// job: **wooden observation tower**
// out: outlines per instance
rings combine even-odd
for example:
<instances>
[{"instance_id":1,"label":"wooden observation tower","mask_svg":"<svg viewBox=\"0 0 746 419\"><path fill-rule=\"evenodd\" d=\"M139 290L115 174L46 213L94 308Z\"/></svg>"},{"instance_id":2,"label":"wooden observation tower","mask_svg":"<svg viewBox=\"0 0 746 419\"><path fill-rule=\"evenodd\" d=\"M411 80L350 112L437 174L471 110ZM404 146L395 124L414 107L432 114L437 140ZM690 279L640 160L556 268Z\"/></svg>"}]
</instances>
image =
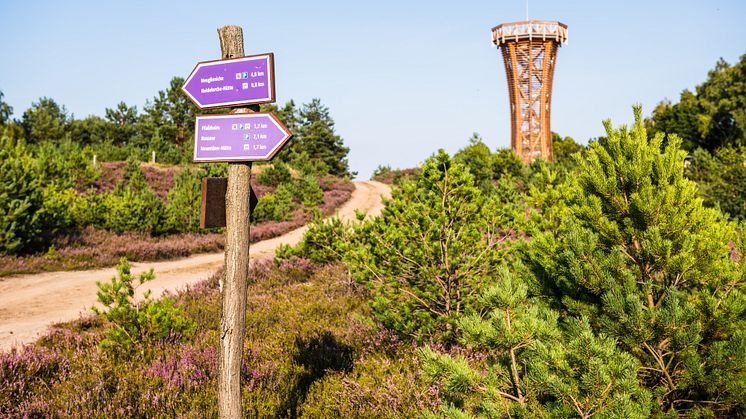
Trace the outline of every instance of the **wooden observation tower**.
<instances>
[{"instance_id":1,"label":"wooden observation tower","mask_svg":"<svg viewBox=\"0 0 746 419\"><path fill-rule=\"evenodd\" d=\"M558 46L567 42L568 29L566 25L556 21L543 21L532 20L528 21L500 24L492 29L492 39L494 44L502 50L507 78L511 113L511 146L516 153L526 164L540 157L550 161L553 159L550 123L552 82Z\"/></svg>"}]
</instances>

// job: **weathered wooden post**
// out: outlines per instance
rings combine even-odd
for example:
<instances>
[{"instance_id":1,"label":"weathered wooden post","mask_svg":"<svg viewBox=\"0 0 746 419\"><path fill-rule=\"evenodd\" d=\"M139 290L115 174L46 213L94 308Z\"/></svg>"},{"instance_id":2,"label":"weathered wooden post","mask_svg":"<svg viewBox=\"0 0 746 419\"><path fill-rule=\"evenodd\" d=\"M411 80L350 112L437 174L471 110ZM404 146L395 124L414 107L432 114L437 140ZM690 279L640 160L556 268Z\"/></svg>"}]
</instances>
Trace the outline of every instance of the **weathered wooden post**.
<instances>
[{"instance_id":1,"label":"weathered wooden post","mask_svg":"<svg viewBox=\"0 0 746 419\"><path fill-rule=\"evenodd\" d=\"M242 30L239 26L226 26L218 29L222 60L198 63L182 87L182 91L201 109L227 107L235 107L230 114L197 115L195 126L194 162L229 162L224 212L226 232L225 257L225 280L220 283L222 307L220 323L220 334L218 390L219 414L221 418L240 418L242 414L240 373L245 335L245 322L249 268L249 250L250 182L252 161L270 161L292 136L285 126L272 114L259 112L258 104L275 102L273 57L271 53L245 57ZM222 217L204 213L208 207L221 212L222 205L207 205L203 202L201 220L202 227L218 227ZM203 189L203 198L223 195L217 191L211 194ZM221 182L203 182L203 188L211 184L219 186Z\"/></svg>"},{"instance_id":2,"label":"weathered wooden post","mask_svg":"<svg viewBox=\"0 0 746 419\"><path fill-rule=\"evenodd\" d=\"M249 238L250 232L249 215L249 195L252 162L237 162L228 164L228 185L226 195L226 213L225 282L221 287L222 308L220 326L219 372L218 384L219 416L225 418L240 418L242 414L240 374L245 332L245 315L247 300L247 289L249 269ZM244 57L243 33L240 26L225 26L218 29L222 59ZM236 108L231 113L248 113L253 111L249 108Z\"/></svg>"}]
</instances>

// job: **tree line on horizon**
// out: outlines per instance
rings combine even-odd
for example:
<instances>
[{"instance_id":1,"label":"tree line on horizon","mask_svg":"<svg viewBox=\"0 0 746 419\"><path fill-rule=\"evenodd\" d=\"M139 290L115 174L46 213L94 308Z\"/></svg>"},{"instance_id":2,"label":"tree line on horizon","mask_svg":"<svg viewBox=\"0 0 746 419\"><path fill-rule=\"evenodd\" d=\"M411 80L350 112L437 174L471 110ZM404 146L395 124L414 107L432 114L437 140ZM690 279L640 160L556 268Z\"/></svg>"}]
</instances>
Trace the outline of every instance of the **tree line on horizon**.
<instances>
[{"instance_id":1,"label":"tree line on horizon","mask_svg":"<svg viewBox=\"0 0 746 419\"><path fill-rule=\"evenodd\" d=\"M14 138L22 138L31 145L69 140L83 147L89 146L100 161L122 161L134 156L143 162L150 159L151 153L155 150L158 162L173 164L190 163L192 158L194 120L197 113L216 113L224 110L200 111L180 90L184 80L174 76L167 87L145 103L142 113L135 107L120 101L114 108L105 108L103 117L93 115L80 119L69 113L65 106L48 97L42 97L22 113L20 119L12 119L13 108L3 100L4 94L0 89L0 128L4 134ZM277 157L287 163L314 164L318 171L341 177L352 177L356 173L350 172L347 155L349 150L335 130L335 123L328 108L317 97L299 107L291 100L282 106L262 105L260 111L273 111L293 133L294 137Z\"/></svg>"},{"instance_id":2,"label":"tree line on horizon","mask_svg":"<svg viewBox=\"0 0 746 419\"><path fill-rule=\"evenodd\" d=\"M77 119L53 99L44 97L35 102L17 119L12 119L13 111L0 91L0 238L0 254L25 254L47 250L52 239L63 233L89 226L118 233L141 232L154 236L198 231L200 188L200 177L225 175L226 164L192 165L194 119L198 110L181 92L182 79L174 77L167 88L148 101L142 113L121 101L115 108L105 108L104 117L94 116ZM252 216L253 221L271 220L280 221L287 219L296 208L319 205L323 192L318 179L330 175L348 179L356 174L349 169L347 157L349 149L337 133L329 109L317 98L299 107L291 100L281 107L263 105L262 111L274 111L295 135L273 161L274 166L261 178L271 183L272 192L268 192ZM157 197L145 181L139 162L150 160L151 152L155 152L158 163L178 166L174 175L174 185L165 199ZM102 174L102 162L127 160L124 177L113 191L102 191L97 183ZM94 166L94 155L99 164Z\"/></svg>"}]
</instances>

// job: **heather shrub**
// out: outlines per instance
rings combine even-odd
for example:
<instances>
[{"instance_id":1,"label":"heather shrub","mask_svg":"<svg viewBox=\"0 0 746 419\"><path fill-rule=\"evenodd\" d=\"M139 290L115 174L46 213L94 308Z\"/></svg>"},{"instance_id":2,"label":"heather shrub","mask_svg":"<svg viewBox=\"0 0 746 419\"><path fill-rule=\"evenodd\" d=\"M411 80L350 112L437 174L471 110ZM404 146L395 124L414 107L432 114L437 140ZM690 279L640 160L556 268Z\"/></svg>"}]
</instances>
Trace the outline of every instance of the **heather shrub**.
<instances>
[{"instance_id":1,"label":"heather shrub","mask_svg":"<svg viewBox=\"0 0 746 419\"><path fill-rule=\"evenodd\" d=\"M421 375L415 355L403 349L402 352L389 356L374 353L363 357L355 362L353 369L348 372L336 372L328 374L322 379L313 384L299 413L299 417L310 418L393 417L418 417L424 411L437 409L439 404L437 397L437 388L429 385Z\"/></svg>"},{"instance_id":2,"label":"heather shrub","mask_svg":"<svg viewBox=\"0 0 746 419\"><path fill-rule=\"evenodd\" d=\"M253 266L247 311L247 332L242 366L244 415L250 417L317 416L316 411L355 416L356 409L365 414L403 412L410 417L423 407L434 409L429 387L423 387L410 352L399 352L397 339L366 320L369 312L362 295L347 279L344 266L329 266L307 269L309 261L298 258L278 267L270 261ZM56 361L65 361L55 372L53 363L45 362L48 372L36 373L27 368L16 375L26 386L23 392L2 393L10 387L0 387L0 417L60 417L75 416L100 417L212 417L216 415L217 386L216 376L220 298L217 283L223 272L202 283L169 298L177 302L182 315L197 327L192 340L173 339L173 332L165 339L143 338L133 339L127 356L114 352L102 342L112 339L110 329L121 327L113 322L125 319L137 325L126 329L135 337L137 327L146 327L135 314L131 296L139 280L122 268L125 281L115 280L108 292L110 304L106 314L60 326L39 344L54 348Z\"/></svg>"},{"instance_id":3,"label":"heather shrub","mask_svg":"<svg viewBox=\"0 0 746 419\"><path fill-rule=\"evenodd\" d=\"M7 353L0 353L0 414L9 414L19 408L19 401L32 399L39 388L43 388L65 379L70 369L70 362L56 350L34 346L25 346L21 348L17 348Z\"/></svg>"},{"instance_id":4,"label":"heather shrub","mask_svg":"<svg viewBox=\"0 0 746 419\"><path fill-rule=\"evenodd\" d=\"M245 350L246 385L248 389L244 391L245 414L252 417L277 417L296 416L312 385L332 373L349 371L360 350L356 332L350 328L350 314L365 308L363 300L347 284L339 279L345 272L340 266L331 266L312 271L306 271L304 280L299 282L298 273L280 267L262 271L260 281L249 288L249 310L247 314L247 340Z\"/></svg>"},{"instance_id":5,"label":"heather shrub","mask_svg":"<svg viewBox=\"0 0 746 419\"><path fill-rule=\"evenodd\" d=\"M297 282L303 282L307 280L310 274L314 271L317 266L310 260L304 257L292 256L290 257L279 261L278 266L280 272L282 272L282 276L288 283Z\"/></svg>"},{"instance_id":6,"label":"heather shrub","mask_svg":"<svg viewBox=\"0 0 746 419\"><path fill-rule=\"evenodd\" d=\"M374 170L371 176L371 180L379 181L383 183L392 184L393 182L392 180L394 171L390 165L378 165Z\"/></svg>"},{"instance_id":7,"label":"heather shrub","mask_svg":"<svg viewBox=\"0 0 746 419\"><path fill-rule=\"evenodd\" d=\"M405 180L410 180L416 176L419 170L418 168L398 169L393 169L387 165L379 166L374 171L371 177L372 180L391 185L400 185Z\"/></svg>"},{"instance_id":8,"label":"heather shrub","mask_svg":"<svg viewBox=\"0 0 746 419\"><path fill-rule=\"evenodd\" d=\"M148 389L142 394L140 402L145 405L148 412L180 412L184 414L199 412L203 416L211 416L217 414L217 393L213 390L217 385L217 371L218 357L216 340L199 337L196 342L178 346L171 350L163 348L162 352L164 356L158 357L149 365L141 367L139 371L148 384Z\"/></svg>"},{"instance_id":9,"label":"heather shrub","mask_svg":"<svg viewBox=\"0 0 746 419\"><path fill-rule=\"evenodd\" d=\"M135 277L130 273L131 266L126 258L122 258L117 266L118 276L112 277L110 283L98 282L97 301L103 305L103 309L93 308L94 312L105 318L113 326L105 332L105 338L100 344L103 349L117 356L123 356L128 354L136 344L143 342L149 343L168 340L178 340L192 331L194 324L190 319L184 317L182 310L176 306L173 299L166 297L159 300L151 300L149 290L145 293L143 302L135 303L134 298L135 288L155 278L152 269L139 275L137 279L138 284L134 286Z\"/></svg>"}]
</instances>

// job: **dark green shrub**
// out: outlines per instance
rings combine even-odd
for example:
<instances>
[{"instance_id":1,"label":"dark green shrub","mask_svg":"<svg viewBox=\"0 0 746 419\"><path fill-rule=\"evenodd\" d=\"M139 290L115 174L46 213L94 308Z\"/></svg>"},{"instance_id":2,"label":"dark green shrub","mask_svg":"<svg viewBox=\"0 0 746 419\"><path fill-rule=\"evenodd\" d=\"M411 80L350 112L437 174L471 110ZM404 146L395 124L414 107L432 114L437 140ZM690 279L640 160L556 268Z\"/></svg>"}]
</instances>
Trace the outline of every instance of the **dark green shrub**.
<instances>
[{"instance_id":1,"label":"dark green shrub","mask_svg":"<svg viewBox=\"0 0 746 419\"><path fill-rule=\"evenodd\" d=\"M165 212L165 220L161 230L165 232L193 232L199 229L200 206L201 192L201 180L194 171L185 168L175 176L173 188L168 193L167 203L164 208Z\"/></svg>"},{"instance_id":2,"label":"dark green shrub","mask_svg":"<svg viewBox=\"0 0 746 419\"><path fill-rule=\"evenodd\" d=\"M130 156L127 161L121 181L116 185L115 192L121 192L128 189L138 193L148 190L148 185L140 166L140 162L135 156Z\"/></svg>"},{"instance_id":3,"label":"dark green shrub","mask_svg":"<svg viewBox=\"0 0 746 419\"><path fill-rule=\"evenodd\" d=\"M522 179L526 177L526 167L512 149L504 149L499 149L492 155L492 166L493 178L496 180L506 176L516 179Z\"/></svg>"},{"instance_id":4,"label":"dark green shrub","mask_svg":"<svg viewBox=\"0 0 746 419\"><path fill-rule=\"evenodd\" d=\"M277 161L268 166L266 166L262 172L258 175L257 179L260 183L276 187L281 184L292 182L292 176L288 167L288 166L280 161Z\"/></svg>"},{"instance_id":5,"label":"dark green shrub","mask_svg":"<svg viewBox=\"0 0 746 419\"><path fill-rule=\"evenodd\" d=\"M118 145L111 140L107 140L102 142L97 142L91 145L92 153L97 156L97 161L101 162L108 161L123 161L128 159L132 153L129 147ZM145 156L141 156L141 158L145 158Z\"/></svg>"},{"instance_id":6,"label":"dark green shrub","mask_svg":"<svg viewBox=\"0 0 746 419\"><path fill-rule=\"evenodd\" d=\"M148 187L147 183L136 159L131 158L126 166L122 180L118 183L113 192L102 194L90 194L84 198L77 200L72 208L73 218L81 225L91 224L97 227L120 233L132 231L159 234L164 232L166 213L165 205Z\"/></svg>"},{"instance_id":7,"label":"dark green shrub","mask_svg":"<svg viewBox=\"0 0 746 419\"><path fill-rule=\"evenodd\" d=\"M300 201L304 206L313 207L317 206L323 203L323 199L324 193L320 186L318 179L315 177L307 175L293 181L289 187L295 197L295 199Z\"/></svg>"},{"instance_id":8,"label":"dark green shrub","mask_svg":"<svg viewBox=\"0 0 746 419\"><path fill-rule=\"evenodd\" d=\"M228 172L228 163L211 163L209 164L203 164L199 165L196 177L200 179L200 180L205 177L226 177Z\"/></svg>"},{"instance_id":9,"label":"dark green shrub","mask_svg":"<svg viewBox=\"0 0 746 419\"><path fill-rule=\"evenodd\" d=\"M43 243L43 236L47 228L54 226L48 214L44 209L44 188L42 172L28 150L23 140L14 140L4 135L0 140L0 254L17 254L35 249Z\"/></svg>"},{"instance_id":10,"label":"dark green shrub","mask_svg":"<svg viewBox=\"0 0 746 419\"><path fill-rule=\"evenodd\" d=\"M46 183L54 182L61 188L77 187L83 189L89 186L100 177L100 170L92 165L93 150L89 147L83 147L78 143L68 138L58 141L45 141L36 146L34 151Z\"/></svg>"},{"instance_id":11,"label":"dark green shrub","mask_svg":"<svg viewBox=\"0 0 746 419\"><path fill-rule=\"evenodd\" d=\"M299 171L301 176L322 176L330 174L330 168L323 160L311 158L308 153L304 151L298 154L294 154L290 164Z\"/></svg>"},{"instance_id":12,"label":"dark green shrub","mask_svg":"<svg viewBox=\"0 0 746 419\"><path fill-rule=\"evenodd\" d=\"M294 209L293 200L293 193L287 185L281 185L273 192L267 193L262 196L251 215L252 221L259 222L268 220L281 221L290 218L291 214Z\"/></svg>"},{"instance_id":13,"label":"dark green shrub","mask_svg":"<svg viewBox=\"0 0 746 419\"><path fill-rule=\"evenodd\" d=\"M603 336L595 336L587 323L572 319L562 328L558 323L558 314L539 299L529 295L530 281L503 269L496 273L495 284L482 295L484 309L480 312L462 317L458 323L462 333L460 341L477 354L471 361L463 356L442 354L428 348L420 350L425 374L439 385L444 403L442 413L446 416L474 415L488 417L587 417L594 414L603 417L647 417L650 410L650 395L639 385L636 374L640 365L635 358L617 348L613 340Z\"/></svg>"},{"instance_id":14,"label":"dark green shrub","mask_svg":"<svg viewBox=\"0 0 746 419\"><path fill-rule=\"evenodd\" d=\"M281 259L287 259L293 257L302 257L308 259L317 264L325 264L340 261L343 255L350 236L352 232L350 227L337 217L327 220L318 218L311 224L301 240L296 247L284 246L279 247L276 252L276 258Z\"/></svg>"},{"instance_id":15,"label":"dark green shrub","mask_svg":"<svg viewBox=\"0 0 746 419\"><path fill-rule=\"evenodd\" d=\"M92 192L88 194L78 197L70 208L71 216L74 221L74 224L80 227L91 225L103 228L107 215L104 209L104 202L107 198L109 194L100 194Z\"/></svg>"},{"instance_id":16,"label":"dark green shrub","mask_svg":"<svg viewBox=\"0 0 746 419\"><path fill-rule=\"evenodd\" d=\"M119 233L134 231L154 234L158 233L164 218L164 205L157 196L148 190L139 192L129 188L104 195L101 207L94 209L106 215L101 219L101 227Z\"/></svg>"},{"instance_id":17,"label":"dark green shrub","mask_svg":"<svg viewBox=\"0 0 746 419\"><path fill-rule=\"evenodd\" d=\"M78 196L73 188L69 188L63 189L53 182L44 189L43 198L44 199L42 212L46 215L47 219L45 233L46 237L52 237L60 230L77 226L73 210L72 210L83 198Z\"/></svg>"},{"instance_id":18,"label":"dark green shrub","mask_svg":"<svg viewBox=\"0 0 746 419\"><path fill-rule=\"evenodd\" d=\"M711 154L702 149L698 149L694 152L686 171L688 177L698 183L699 193L707 206L716 207L736 220L746 220L746 146L739 147L723 147L716 150Z\"/></svg>"},{"instance_id":19,"label":"dark green shrub","mask_svg":"<svg viewBox=\"0 0 746 419\"><path fill-rule=\"evenodd\" d=\"M493 180L492 155L489 149L484 143L481 137L475 132L469 140L469 145L461 150L453 156L454 161L461 163L469 169L470 173L474 176L476 184L485 192L489 191Z\"/></svg>"}]
</instances>

